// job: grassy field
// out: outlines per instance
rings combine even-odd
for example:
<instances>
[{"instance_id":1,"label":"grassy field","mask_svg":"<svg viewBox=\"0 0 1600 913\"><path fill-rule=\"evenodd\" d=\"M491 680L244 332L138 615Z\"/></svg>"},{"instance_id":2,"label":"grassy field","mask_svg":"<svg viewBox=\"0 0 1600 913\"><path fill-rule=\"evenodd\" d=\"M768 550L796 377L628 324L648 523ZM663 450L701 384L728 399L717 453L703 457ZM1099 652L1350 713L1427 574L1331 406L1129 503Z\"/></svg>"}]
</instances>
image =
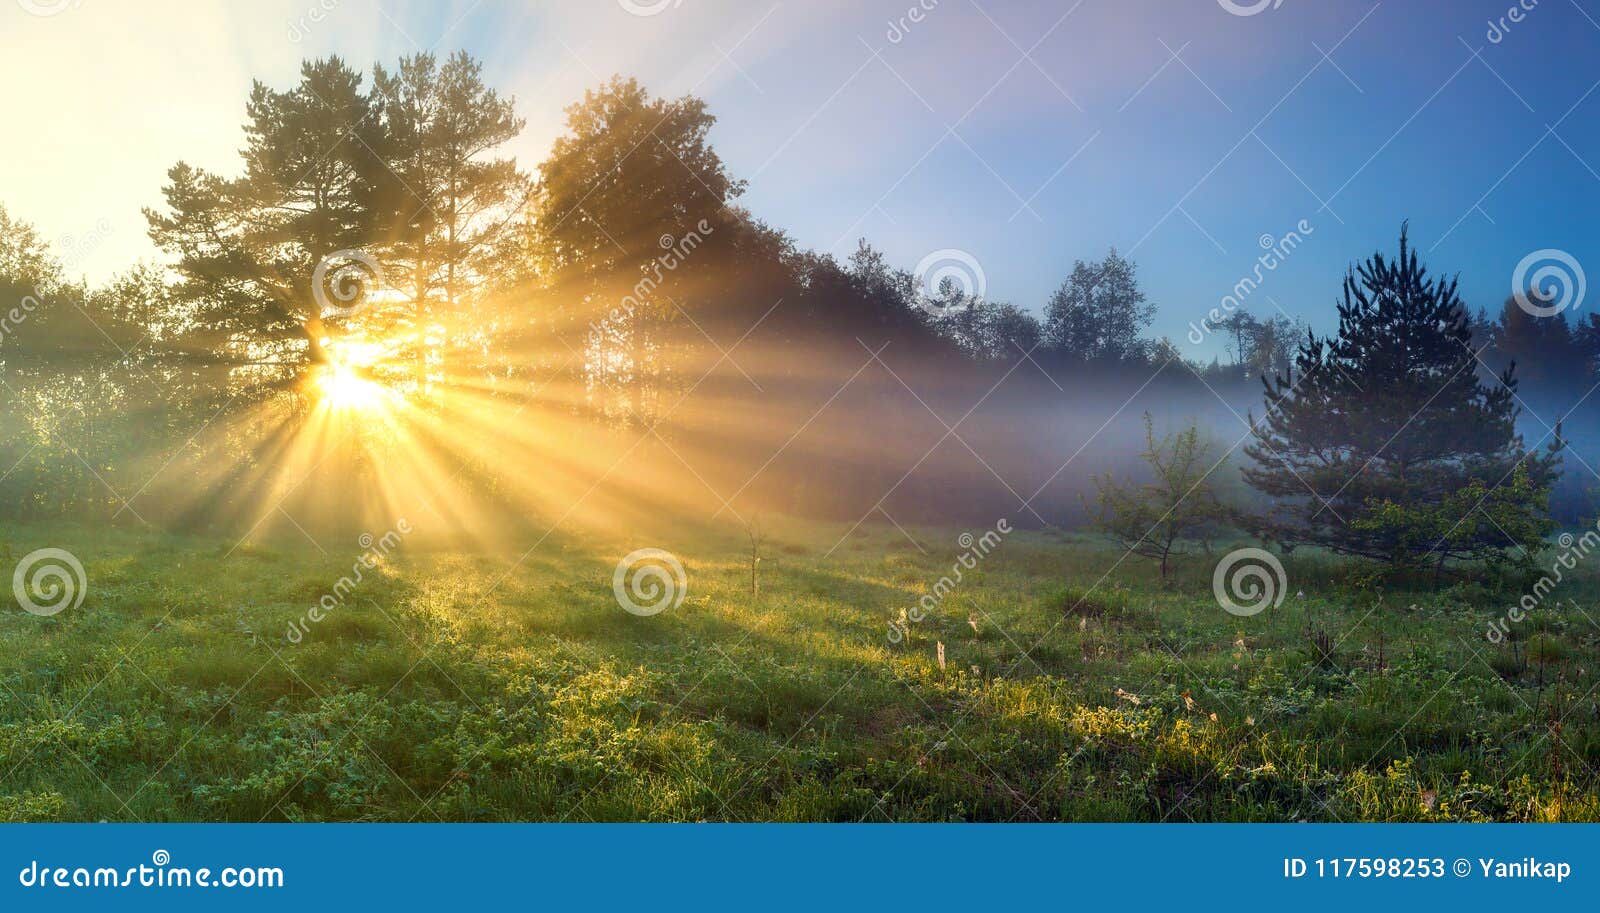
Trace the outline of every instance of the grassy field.
<instances>
[{"instance_id":1,"label":"grassy field","mask_svg":"<svg viewBox=\"0 0 1600 913\"><path fill-rule=\"evenodd\" d=\"M321 552L305 541L244 544L72 527L12 528L0 535L6 568L35 547L66 547L87 566L88 596L82 606L45 619L11 606L0 614L0 821L955 820L1596 820L1600 727L1591 686L1600 649L1595 579L1570 580L1500 646L1483 634L1514 598L1467 586L1407 592L1361 585L1356 567L1308 558L1288 562L1288 596L1280 608L1246 619L1223 613L1211 594L1212 559L1192 558L1165 589L1145 561L1131 557L1095 587L1120 554L1096 540L1055 533L1013 533L895 645L888 624L952 569L959 530L912 530L926 554L894 528L862 528L825 556L844 529L776 525L753 597L741 538L547 541L507 574L534 537L494 555L405 544L294 644L285 631L352 569L356 544ZM664 614L640 618L619 609L610 584L618 558L643 544L672 549L687 567L687 599Z\"/></svg>"}]
</instances>

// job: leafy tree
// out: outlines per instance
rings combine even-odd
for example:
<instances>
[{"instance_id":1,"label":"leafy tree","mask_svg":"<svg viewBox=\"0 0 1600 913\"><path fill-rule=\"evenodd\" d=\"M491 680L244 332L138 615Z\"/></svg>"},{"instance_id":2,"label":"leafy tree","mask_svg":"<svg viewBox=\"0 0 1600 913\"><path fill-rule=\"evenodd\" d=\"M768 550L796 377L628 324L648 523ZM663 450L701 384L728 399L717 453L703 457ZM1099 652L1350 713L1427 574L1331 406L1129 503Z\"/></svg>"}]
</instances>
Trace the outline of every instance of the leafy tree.
<instances>
[{"instance_id":1,"label":"leafy tree","mask_svg":"<svg viewBox=\"0 0 1600 913\"><path fill-rule=\"evenodd\" d=\"M1047 303L1043 333L1045 347L1065 358L1084 361L1103 360L1136 360L1146 353L1140 334L1153 321L1155 306L1148 303L1137 281L1135 265L1112 249L1104 260L1097 263L1076 262L1070 275Z\"/></svg>"},{"instance_id":2,"label":"leafy tree","mask_svg":"<svg viewBox=\"0 0 1600 913\"><path fill-rule=\"evenodd\" d=\"M1330 339L1309 335L1296 354L1296 380L1281 375L1263 379L1269 408L1246 452L1255 462L1243 470L1247 483L1281 502L1255 525L1288 548L1307 543L1404 567L1432 561L1438 575L1448 561L1499 558L1512 549L1536 549L1552 524L1544 517L1545 500L1559 463L1560 435L1544 453L1527 450L1515 429L1514 368L1490 384L1479 379L1467 313L1454 282L1428 276L1402 229L1397 260L1377 253L1347 274L1339 307L1339 332Z\"/></svg>"},{"instance_id":3,"label":"leafy tree","mask_svg":"<svg viewBox=\"0 0 1600 913\"><path fill-rule=\"evenodd\" d=\"M972 300L935 317L930 321L938 332L955 342L963 351L980 360L1012 360L1034 350L1039 343L1042 330L1036 317L1017 306L1005 303Z\"/></svg>"},{"instance_id":4,"label":"leafy tree","mask_svg":"<svg viewBox=\"0 0 1600 913\"><path fill-rule=\"evenodd\" d=\"M594 384L627 391L626 413L632 421L644 421L673 374L669 349L672 326L681 320L690 275L677 267L688 258L703 259L702 247L737 218L727 207L745 186L731 177L707 138L715 119L702 100L689 96L673 100L652 98L637 81L618 77L566 109L568 132L555 141L550 156L539 166L539 192L534 211L549 298L579 303L572 322L586 327L585 360Z\"/></svg>"},{"instance_id":5,"label":"leafy tree","mask_svg":"<svg viewBox=\"0 0 1600 913\"><path fill-rule=\"evenodd\" d=\"M117 492L133 490L119 476L138 477L131 464L161 429L162 416L173 411L166 400L179 388L170 369L163 371L145 320L145 310L160 310L163 285L150 270L138 270L99 291L65 279L58 263L32 228L0 208L0 460L8 469L0 479L0 511L15 518L89 509L109 517L121 503Z\"/></svg>"},{"instance_id":6,"label":"leafy tree","mask_svg":"<svg viewBox=\"0 0 1600 913\"><path fill-rule=\"evenodd\" d=\"M1305 335L1307 329L1303 323L1291 320L1286 316L1279 314L1254 323L1250 339L1250 356L1247 362L1251 370L1261 376L1291 373L1298 338Z\"/></svg>"},{"instance_id":7,"label":"leafy tree","mask_svg":"<svg viewBox=\"0 0 1600 913\"><path fill-rule=\"evenodd\" d=\"M1149 467L1152 477L1148 483L1118 482L1112 474L1094 477L1097 490L1095 526L1131 552L1158 561L1163 581L1168 577L1171 560L1189 553L1185 543L1204 538L1230 515L1209 478L1220 463L1214 456L1214 448L1193 423L1174 433L1157 436L1151 415L1145 412L1146 446L1140 457Z\"/></svg>"},{"instance_id":8,"label":"leafy tree","mask_svg":"<svg viewBox=\"0 0 1600 913\"><path fill-rule=\"evenodd\" d=\"M1243 364L1248 359L1251 345L1258 322L1247 310L1240 308L1230 313L1222 320L1216 324L1217 328L1232 338L1231 350L1236 364Z\"/></svg>"},{"instance_id":9,"label":"leafy tree","mask_svg":"<svg viewBox=\"0 0 1600 913\"><path fill-rule=\"evenodd\" d=\"M61 269L32 225L11 216L4 206L0 204L0 280L19 288L33 287L62 282Z\"/></svg>"},{"instance_id":10,"label":"leafy tree","mask_svg":"<svg viewBox=\"0 0 1600 913\"><path fill-rule=\"evenodd\" d=\"M1256 317L1244 308L1238 308L1216 326L1233 337L1232 348L1236 364L1255 374L1266 376L1278 373L1288 373L1292 368L1296 338L1304 333L1304 326L1280 314L1263 320Z\"/></svg>"},{"instance_id":11,"label":"leafy tree","mask_svg":"<svg viewBox=\"0 0 1600 913\"><path fill-rule=\"evenodd\" d=\"M743 192L745 184L732 178L707 138L715 120L702 100L689 96L673 100L654 98L635 80L617 77L566 109L568 132L554 142L550 156L541 164L537 218L553 267L603 273L638 266L658 256L661 236L679 239L697 231L701 221L722 222L724 206Z\"/></svg>"}]
</instances>

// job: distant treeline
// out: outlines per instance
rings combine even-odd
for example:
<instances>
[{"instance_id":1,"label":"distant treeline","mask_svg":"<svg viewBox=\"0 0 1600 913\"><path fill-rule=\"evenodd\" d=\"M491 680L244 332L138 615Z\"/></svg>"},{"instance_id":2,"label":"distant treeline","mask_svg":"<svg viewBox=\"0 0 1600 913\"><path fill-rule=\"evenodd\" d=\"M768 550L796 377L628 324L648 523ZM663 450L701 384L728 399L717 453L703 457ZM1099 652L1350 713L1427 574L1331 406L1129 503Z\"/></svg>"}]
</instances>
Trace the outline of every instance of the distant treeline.
<instances>
[{"instance_id":1,"label":"distant treeline","mask_svg":"<svg viewBox=\"0 0 1600 913\"><path fill-rule=\"evenodd\" d=\"M1165 424L1195 420L1226 450L1244 443L1262 403L1262 376L1290 372L1306 329L1284 316L1234 312L1221 327L1229 358L1197 364L1173 341L1147 337L1156 308L1140 290L1135 264L1114 251L1082 260L1036 311L986 298L980 271L960 251L941 251L914 269L898 268L865 242L847 261L803 249L737 204L745 188L709 143L714 118L698 98L656 99L634 81L614 78L567 109L567 131L531 173L500 152L523 128L512 101L484 85L475 60L418 55L364 75L336 58L305 63L298 85L251 91L238 170L219 175L179 162L147 219L164 259L96 287L71 279L31 227L0 213L0 510L13 519L65 516L237 533L257 527L371 524L407 511L462 524L559 521L569 509L704 517L772 510L840 520L1077 525L1093 473L1126 468L1143 439L1142 412ZM1517 361L1525 435L1537 442L1561 418L1575 449L1553 509L1564 520L1587 515L1600 323L1533 318L1511 303L1473 325L1486 377ZM380 390L341 412L332 377ZM1236 462L1218 483L1243 491Z\"/></svg>"}]
</instances>

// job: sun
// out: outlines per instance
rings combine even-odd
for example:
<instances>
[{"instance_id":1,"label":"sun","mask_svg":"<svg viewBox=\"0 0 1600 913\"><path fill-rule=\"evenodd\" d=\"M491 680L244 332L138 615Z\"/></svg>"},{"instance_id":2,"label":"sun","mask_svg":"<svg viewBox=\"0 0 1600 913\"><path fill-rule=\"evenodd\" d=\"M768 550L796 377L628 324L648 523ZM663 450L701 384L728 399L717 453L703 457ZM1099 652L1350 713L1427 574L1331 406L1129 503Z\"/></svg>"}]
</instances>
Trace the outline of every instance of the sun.
<instances>
[{"instance_id":1,"label":"sun","mask_svg":"<svg viewBox=\"0 0 1600 913\"><path fill-rule=\"evenodd\" d=\"M330 409L345 411L362 411L374 409L381 404L385 396L384 388L378 383L363 376L361 371L350 364L336 362L323 367L316 381L324 406Z\"/></svg>"}]
</instances>

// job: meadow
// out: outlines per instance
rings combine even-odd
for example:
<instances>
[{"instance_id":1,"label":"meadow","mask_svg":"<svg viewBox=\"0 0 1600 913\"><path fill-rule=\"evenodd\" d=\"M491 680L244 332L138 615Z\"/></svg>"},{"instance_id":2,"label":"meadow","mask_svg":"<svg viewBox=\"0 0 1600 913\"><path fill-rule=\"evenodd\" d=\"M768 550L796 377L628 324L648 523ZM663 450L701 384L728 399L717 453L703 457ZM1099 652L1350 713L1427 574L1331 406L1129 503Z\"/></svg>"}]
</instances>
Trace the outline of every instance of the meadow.
<instances>
[{"instance_id":1,"label":"meadow","mask_svg":"<svg viewBox=\"0 0 1600 913\"><path fill-rule=\"evenodd\" d=\"M233 542L74 526L11 528L3 537L7 563L44 541L82 557L89 584L83 605L46 619L10 607L0 618L0 821L1379 821L1600 819L1593 765L1600 761L1600 720L1589 686L1600 651L1593 578L1576 579L1494 645L1483 634L1509 603L1474 584L1414 591L1369 580L1357 566L1297 553L1282 606L1245 619L1221 611L1209 587L1214 560L1195 555L1165 587L1142 559L1126 559L1099 540L1052 531L1013 533L893 643L889 624L952 570L959 529L845 529L783 524L766 546L755 596L744 539L708 533L670 543L689 581L682 604L649 618L621 611L610 585L615 564L635 543L550 538L515 565L532 540L493 551L409 543L390 554L295 644L286 630L350 571L356 547L320 549L305 541Z\"/></svg>"}]
</instances>

